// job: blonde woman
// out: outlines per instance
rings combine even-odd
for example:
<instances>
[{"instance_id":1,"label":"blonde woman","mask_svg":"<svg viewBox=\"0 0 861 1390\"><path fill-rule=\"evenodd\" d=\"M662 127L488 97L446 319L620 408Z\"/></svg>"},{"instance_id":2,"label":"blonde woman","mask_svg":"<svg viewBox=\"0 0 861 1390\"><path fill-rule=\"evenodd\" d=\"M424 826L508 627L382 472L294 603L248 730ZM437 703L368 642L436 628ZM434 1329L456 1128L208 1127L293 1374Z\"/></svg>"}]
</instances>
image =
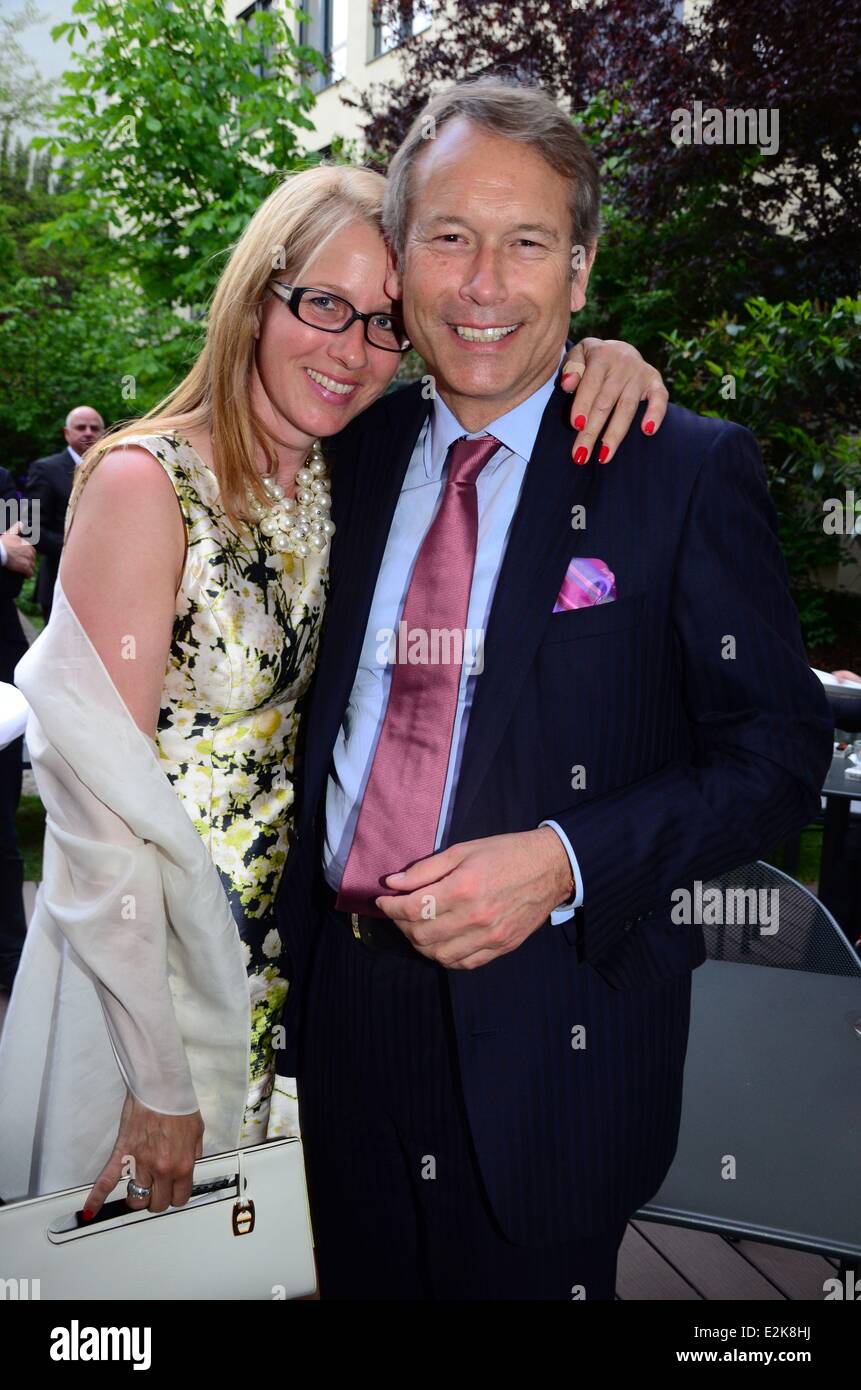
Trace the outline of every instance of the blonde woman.
<instances>
[{"instance_id":1,"label":"blonde woman","mask_svg":"<svg viewBox=\"0 0 861 1390\"><path fill-rule=\"evenodd\" d=\"M128 1205L161 1211L189 1200L194 1162L203 1153L297 1131L294 1087L274 1075L273 1039L288 988L272 908L291 840L295 748L300 705L311 681L326 598L330 481L318 442L335 435L387 389L408 346L385 290L386 252L380 229L383 176L356 168L322 166L288 177L259 209L231 255L213 300L204 350L183 383L148 416L103 438L81 464L72 495L53 620L17 671L38 718L28 734L48 815L45 878L0 1048L0 1097L7 1137L0 1142L0 1192L5 1199L94 1179L84 1217L94 1216L134 1159ZM659 423L665 397L660 379L631 348L591 342L569 356L582 380L573 416L604 382L605 395L649 396ZM51 696L60 668L77 689L59 709ZM631 418L621 409L614 428L623 435Z\"/></svg>"}]
</instances>

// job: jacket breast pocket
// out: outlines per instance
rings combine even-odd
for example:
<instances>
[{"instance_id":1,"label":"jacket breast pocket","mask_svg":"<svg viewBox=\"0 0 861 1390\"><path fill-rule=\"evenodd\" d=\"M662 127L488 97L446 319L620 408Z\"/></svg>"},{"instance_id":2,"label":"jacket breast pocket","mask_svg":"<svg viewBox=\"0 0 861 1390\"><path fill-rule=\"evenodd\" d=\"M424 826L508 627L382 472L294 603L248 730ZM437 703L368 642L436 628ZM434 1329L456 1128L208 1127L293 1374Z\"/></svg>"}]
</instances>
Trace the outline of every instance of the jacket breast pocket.
<instances>
[{"instance_id":1,"label":"jacket breast pocket","mask_svg":"<svg viewBox=\"0 0 861 1390\"><path fill-rule=\"evenodd\" d=\"M570 641L583 637L598 637L636 627L641 620L645 601L645 592L608 602L550 615L541 645Z\"/></svg>"}]
</instances>

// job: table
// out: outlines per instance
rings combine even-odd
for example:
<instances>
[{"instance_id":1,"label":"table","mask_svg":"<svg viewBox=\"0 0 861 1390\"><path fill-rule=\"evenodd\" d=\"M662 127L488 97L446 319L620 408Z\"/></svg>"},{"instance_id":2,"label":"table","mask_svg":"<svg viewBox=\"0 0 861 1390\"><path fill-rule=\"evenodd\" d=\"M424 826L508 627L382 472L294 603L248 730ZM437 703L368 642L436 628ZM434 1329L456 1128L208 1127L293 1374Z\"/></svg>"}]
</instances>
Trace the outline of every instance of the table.
<instances>
[{"instance_id":1,"label":"table","mask_svg":"<svg viewBox=\"0 0 861 1390\"><path fill-rule=\"evenodd\" d=\"M826 800L819 881L817 897L832 913L849 939L855 942L861 929L858 910L861 903L861 880L859 886L855 911L851 919L847 920L837 893L836 870L844 855L852 799L861 802L861 782L846 779L845 770L848 765L847 758L835 754L822 788L822 794Z\"/></svg>"}]
</instances>

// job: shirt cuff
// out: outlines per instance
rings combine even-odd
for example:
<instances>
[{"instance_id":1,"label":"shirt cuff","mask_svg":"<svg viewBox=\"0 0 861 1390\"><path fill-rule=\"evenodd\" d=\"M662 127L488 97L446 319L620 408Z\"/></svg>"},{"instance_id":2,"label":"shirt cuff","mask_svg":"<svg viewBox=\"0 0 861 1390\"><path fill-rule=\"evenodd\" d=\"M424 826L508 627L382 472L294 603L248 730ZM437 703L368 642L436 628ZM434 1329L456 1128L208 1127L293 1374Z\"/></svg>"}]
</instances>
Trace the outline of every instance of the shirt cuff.
<instances>
[{"instance_id":1,"label":"shirt cuff","mask_svg":"<svg viewBox=\"0 0 861 1390\"><path fill-rule=\"evenodd\" d=\"M8 558L6 549L2 542L0 542L0 566L7 566Z\"/></svg>"},{"instance_id":2,"label":"shirt cuff","mask_svg":"<svg viewBox=\"0 0 861 1390\"><path fill-rule=\"evenodd\" d=\"M555 925L570 919L583 902L584 896L583 883L577 859L569 840L562 829L554 820L541 821L540 826L549 826L558 834L566 851L574 878L576 889L575 897L552 911L550 915L551 923Z\"/></svg>"}]
</instances>

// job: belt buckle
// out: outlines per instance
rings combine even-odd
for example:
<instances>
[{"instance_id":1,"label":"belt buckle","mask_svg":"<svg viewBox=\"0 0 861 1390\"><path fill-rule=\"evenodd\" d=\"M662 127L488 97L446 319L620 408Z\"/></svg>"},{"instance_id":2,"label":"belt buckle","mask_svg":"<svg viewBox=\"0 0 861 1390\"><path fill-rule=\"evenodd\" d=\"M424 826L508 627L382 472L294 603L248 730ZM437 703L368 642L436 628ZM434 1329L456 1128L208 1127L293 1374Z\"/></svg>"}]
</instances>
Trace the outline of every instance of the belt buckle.
<instances>
[{"instance_id":1,"label":"belt buckle","mask_svg":"<svg viewBox=\"0 0 861 1390\"><path fill-rule=\"evenodd\" d=\"M361 940L361 931L359 925L359 914L355 913L351 913L350 918L351 926L354 937L358 940Z\"/></svg>"}]
</instances>

